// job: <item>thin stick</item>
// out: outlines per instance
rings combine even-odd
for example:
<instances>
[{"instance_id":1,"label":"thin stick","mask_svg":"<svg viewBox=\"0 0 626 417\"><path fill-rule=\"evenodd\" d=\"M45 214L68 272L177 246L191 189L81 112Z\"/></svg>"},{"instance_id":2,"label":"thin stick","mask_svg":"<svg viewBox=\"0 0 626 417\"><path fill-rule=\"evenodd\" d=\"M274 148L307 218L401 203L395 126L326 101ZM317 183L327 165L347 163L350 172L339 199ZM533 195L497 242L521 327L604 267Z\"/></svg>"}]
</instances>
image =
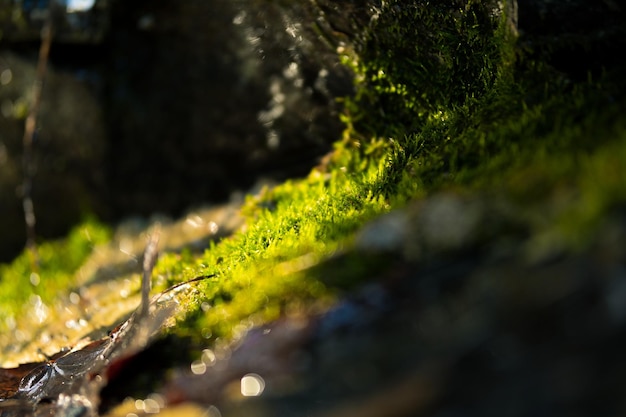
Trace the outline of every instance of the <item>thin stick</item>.
<instances>
[{"instance_id":1,"label":"thin stick","mask_svg":"<svg viewBox=\"0 0 626 417\"><path fill-rule=\"evenodd\" d=\"M155 299L157 300L162 296L183 286L186 285L197 282L212 278L218 276L215 274L208 274L210 275L206 275L198 276L196 277L183 282L178 283L166 289L159 294Z\"/></svg>"},{"instance_id":2,"label":"thin stick","mask_svg":"<svg viewBox=\"0 0 626 417\"><path fill-rule=\"evenodd\" d=\"M141 318L147 315L150 302L149 294L151 287L152 272L157 260L158 252L158 246L160 235L160 225L157 223L149 237L147 245L144 252L143 267L143 274L141 288L141 303L138 314Z\"/></svg>"},{"instance_id":3,"label":"thin stick","mask_svg":"<svg viewBox=\"0 0 626 417\"><path fill-rule=\"evenodd\" d=\"M54 1L51 3L47 18L42 29L38 61L33 88L32 106L26 119L23 140L23 183L22 187L23 195L23 209L25 218L26 232L26 246L31 256L31 268L35 273L38 269L39 258L36 243L36 230L35 232L36 219L32 195L33 180L35 169L33 159L33 144L41 102L42 92L53 35L53 13Z\"/></svg>"}]
</instances>

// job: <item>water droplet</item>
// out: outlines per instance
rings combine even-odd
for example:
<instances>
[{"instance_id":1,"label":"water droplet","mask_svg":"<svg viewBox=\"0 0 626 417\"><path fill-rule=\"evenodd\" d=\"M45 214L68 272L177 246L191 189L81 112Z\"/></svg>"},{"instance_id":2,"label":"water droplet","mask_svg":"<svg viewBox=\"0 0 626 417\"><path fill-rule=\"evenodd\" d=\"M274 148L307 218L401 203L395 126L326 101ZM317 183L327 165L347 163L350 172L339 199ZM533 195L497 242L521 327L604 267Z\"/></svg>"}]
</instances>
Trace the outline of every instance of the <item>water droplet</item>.
<instances>
[{"instance_id":1,"label":"water droplet","mask_svg":"<svg viewBox=\"0 0 626 417\"><path fill-rule=\"evenodd\" d=\"M38 286L40 282L40 277L36 272L35 274L34 272L30 274L30 283L34 286Z\"/></svg>"},{"instance_id":2,"label":"water droplet","mask_svg":"<svg viewBox=\"0 0 626 417\"><path fill-rule=\"evenodd\" d=\"M159 412L161 407L157 401L151 398L146 398L144 401L144 412L150 414L160 413Z\"/></svg>"},{"instance_id":3,"label":"water droplet","mask_svg":"<svg viewBox=\"0 0 626 417\"><path fill-rule=\"evenodd\" d=\"M165 406L165 398L161 395L157 393L153 393L148 396L148 399L155 401L158 404L159 408L164 408Z\"/></svg>"},{"instance_id":4,"label":"water droplet","mask_svg":"<svg viewBox=\"0 0 626 417\"><path fill-rule=\"evenodd\" d=\"M241 392L243 396L260 396L263 392L265 388L265 382L263 378L257 374L251 374L244 375L241 380Z\"/></svg>"},{"instance_id":5,"label":"water droplet","mask_svg":"<svg viewBox=\"0 0 626 417\"><path fill-rule=\"evenodd\" d=\"M71 303L77 305L80 301L80 295L74 292L71 292L69 296L69 299Z\"/></svg>"},{"instance_id":6,"label":"water droplet","mask_svg":"<svg viewBox=\"0 0 626 417\"><path fill-rule=\"evenodd\" d=\"M202 337L206 339L210 339L212 337L212 333L210 329L206 328L205 328L203 329L202 330ZM203 311L207 311L204 309L203 307Z\"/></svg>"},{"instance_id":7,"label":"water droplet","mask_svg":"<svg viewBox=\"0 0 626 417\"><path fill-rule=\"evenodd\" d=\"M202 353L201 359L203 363L209 366L211 366L215 363L217 358L216 357L215 353L210 349L204 349Z\"/></svg>"},{"instance_id":8,"label":"water droplet","mask_svg":"<svg viewBox=\"0 0 626 417\"><path fill-rule=\"evenodd\" d=\"M197 361L192 362L190 368L191 366L191 372L195 375L203 375L206 371L207 367L205 363L204 362L200 360L195 360Z\"/></svg>"},{"instance_id":9,"label":"water droplet","mask_svg":"<svg viewBox=\"0 0 626 417\"><path fill-rule=\"evenodd\" d=\"M145 407L144 401L140 399L136 399L138 400L135 400L135 407L138 411L139 410L143 411Z\"/></svg>"}]
</instances>

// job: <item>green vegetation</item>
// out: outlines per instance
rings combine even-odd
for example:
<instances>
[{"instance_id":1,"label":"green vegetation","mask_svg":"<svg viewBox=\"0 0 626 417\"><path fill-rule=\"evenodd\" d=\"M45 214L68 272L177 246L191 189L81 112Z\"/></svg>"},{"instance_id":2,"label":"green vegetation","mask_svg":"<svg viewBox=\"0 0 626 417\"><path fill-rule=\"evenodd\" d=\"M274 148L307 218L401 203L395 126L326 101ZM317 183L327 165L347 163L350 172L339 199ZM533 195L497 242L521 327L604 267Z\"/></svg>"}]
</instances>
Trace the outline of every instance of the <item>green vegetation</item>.
<instances>
[{"instance_id":1,"label":"green vegetation","mask_svg":"<svg viewBox=\"0 0 626 417\"><path fill-rule=\"evenodd\" d=\"M52 301L62 293L66 292L75 282L74 275L90 254L94 246L104 243L110 239L110 232L108 228L93 219L88 219L72 230L65 239L49 242L45 242L38 246L38 258L37 271L33 273L31 253L26 250L10 264L0 264L0 329L5 330L8 320L12 320L23 311L24 306L32 296L39 296L44 304Z\"/></svg>"},{"instance_id":2,"label":"green vegetation","mask_svg":"<svg viewBox=\"0 0 626 417\"><path fill-rule=\"evenodd\" d=\"M416 2L409 4L399 1L388 2L381 8L370 29L355 44L354 53L347 53L343 60L354 69L357 75L357 95L348 101L347 110L350 117L350 125L365 137L399 137L419 131L425 122L438 113L450 111L454 107L486 93L503 74L512 51L512 41L509 28L504 19L494 15L491 2L446 0L435 2Z\"/></svg>"},{"instance_id":3,"label":"green vegetation","mask_svg":"<svg viewBox=\"0 0 626 417\"><path fill-rule=\"evenodd\" d=\"M322 306L333 294L333 288L349 287L355 276L344 271L326 271L329 275L322 277L311 273L313 267L329 257L342 252L349 244L353 233L366 221L388 210L389 206L383 198L362 194L369 179L375 177L378 172L377 165L370 163L361 174L348 174L337 168L327 175L314 171L307 179L287 182L273 190L265 190L259 197L249 198L244 210L249 215L247 229L214 245L187 271L181 270L180 255L168 255L160 260L156 272L170 278L170 283L201 274L217 274L215 278L206 283L197 302L209 308L211 313L193 317L199 321L190 325L201 327L205 336L229 336L243 320L258 322L275 319L282 313L295 313L308 306ZM325 284L333 280L331 288Z\"/></svg>"},{"instance_id":4,"label":"green vegetation","mask_svg":"<svg viewBox=\"0 0 626 417\"><path fill-rule=\"evenodd\" d=\"M558 233L573 249L582 245L604 218L626 203L626 123L620 115L626 100L620 71L603 68L589 72L587 78L580 80L550 65L550 51L539 43L520 45L505 16L496 15L486 2L449 0L438 2L417 2L411 7L400 7L398 2L386 2L375 22L342 59L355 70L357 95L345 101L346 136L338 142L326 165L317 168L305 179L290 181L248 199L243 209L248 221L245 229L214 244L199 257L188 253L162 255L154 273L166 278L160 288L201 275L216 274L187 299L189 315L173 332L209 339L232 336L248 325L307 310L325 307L338 293L374 277L376 270L384 268L388 258L368 256L366 260L350 251L355 232L368 220L417 199L445 190L503 197L520 206L520 213L534 212L529 224L534 230ZM79 266L92 242L102 241L106 235L100 228L91 241L78 239L85 233L77 229L64 244L42 246L41 286L24 285L29 274L25 254L10 267L3 267L0 302L13 315L33 291L48 298L71 283L70 274Z\"/></svg>"},{"instance_id":5,"label":"green vegetation","mask_svg":"<svg viewBox=\"0 0 626 417\"><path fill-rule=\"evenodd\" d=\"M264 321L313 300L331 296L337 291L372 277L378 260L352 254L358 261L338 263L328 261L334 254L348 250L355 231L367 220L415 199L445 190L502 197L517 204L529 227L536 232L557 234L572 250L585 244L601 221L626 202L626 128L620 114L624 106L624 85L617 72L590 70L587 79L577 80L549 64L549 52L519 46L505 16L496 16L485 2L448 1L402 8L391 2L380 12L375 24L352 51L345 51L344 61L356 71L357 95L346 101L346 132L325 169L314 171L307 179L288 182L247 201L248 230L214 246L197 262L197 272L218 274L203 290L205 306L211 306L209 313L193 315L192 326L199 325L204 335L227 336L242 321L252 316ZM176 264L172 257L159 265Z\"/></svg>"}]
</instances>

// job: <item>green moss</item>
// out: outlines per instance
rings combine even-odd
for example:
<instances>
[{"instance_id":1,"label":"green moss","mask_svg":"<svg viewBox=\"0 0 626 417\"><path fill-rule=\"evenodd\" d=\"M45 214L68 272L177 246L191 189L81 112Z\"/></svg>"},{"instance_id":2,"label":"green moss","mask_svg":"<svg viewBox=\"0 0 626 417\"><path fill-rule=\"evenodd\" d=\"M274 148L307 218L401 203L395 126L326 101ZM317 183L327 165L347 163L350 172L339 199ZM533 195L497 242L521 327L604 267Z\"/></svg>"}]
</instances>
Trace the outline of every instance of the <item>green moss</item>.
<instances>
[{"instance_id":1,"label":"green moss","mask_svg":"<svg viewBox=\"0 0 626 417\"><path fill-rule=\"evenodd\" d=\"M387 260L372 258L366 263L347 253L356 231L367 221L414 198L426 195L440 181L436 177L451 164L441 149L453 150L441 136L451 134L450 129L463 130L465 126L457 126L463 112L471 112L480 104L476 102L502 77L500 68L509 57L505 52L511 49L501 23L483 3L448 0L435 3L419 2L409 5L398 1L386 2L371 27L355 43L355 49L344 54L344 61L352 66L357 75L357 96L346 100L346 140L338 144L329 164L302 180L289 181L254 198L249 198L243 210L248 218L246 230L212 245L200 258L189 253L164 254L154 272L165 278L161 288L201 275L216 275L199 285L200 292L188 295L188 319L175 331L214 337L228 337L236 333L242 322L271 320L283 313L322 306L337 294L363 281L366 270L371 272L385 265ZM70 275L58 280L49 277L60 272L56 268L45 281L54 281L57 289L68 285ZM32 288L22 286L24 301ZM68 265L68 274L76 267Z\"/></svg>"},{"instance_id":2,"label":"green moss","mask_svg":"<svg viewBox=\"0 0 626 417\"><path fill-rule=\"evenodd\" d=\"M71 231L67 238L61 240L41 243L38 247L38 255L37 272L33 271L31 255L28 251L24 252L10 264L0 264L0 329L4 329L7 324L7 319L11 319L22 312L24 306L32 296L39 296L44 303L48 303L75 283L75 273L89 255L95 245L106 242L110 237L110 229L93 219L88 219Z\"/></svg>"},{"instance_id":3,"label":"green moss","mask_svg":"<svg viewBox=\"0 0 626 417\"><path fill-rule=\"evenodd\" d=\"M543 53L538 56L519 46L504 16L496 18L486 2L450 0L439 2L387 2L353 50L344 50L344 62L356 71L357 95L345 101L345 138L337 144L328 164L312 171L306 179L288 181L247 200L242 210L247 219L246 228L212 245L200 257L190 252L163 254L154 272L165 279L158 289L202 275L216 274L186 296L187 317L172 332L198 339L229 338L251 324L272 320L283 314L324 307L338 295L370 279L395 261L387 256L365 258L350 251L355 232L367 221L409 202L449 188L507 198L542 219L530 225L539 233L551 228L576 245L585 240L603 218L626 203L626 126L620 115L626 101L621 73L614 68L584 80L575 80L550 65ZM40 248L49 258L50 270L40 270L52 287L22 285L28 281L27 260L22 256L12 267L4 267L0 303L19 307L35 291L48 298L71 283L71 276L91 243L83 239L72 251L53 245ZM14 306L5 315L16 313Z\"/></svg>"},{"instance_id":4,"label":"green moss","mask_svg":"<svg viewBox=\"0 0 626 417\"><path fill-rule=\"evenodd\" d=\"M425 194L448 188L463 188L496 193L527 207L545 206L565 189L572 189L579 193L579 198L557 214L566 218L570 237L577 234L573 229L590 230L588 224L596 223L614 208L623 204L626 179L621 169L626 161L623 154L625 127L621 113L625 103L618 93L624 89L607 78L575 84L562 83L550 68L543 68L544 83L534 84L539 76L534 67L499 80L481 97L467 101L462 105L431 114L418 132L406 135L393 143L386 165L373 185L372 191L382 193L386 198L415 197L419 188ZM555 217L554 222L560 224L565 222Z\"/></svg>"},{"instance_id":5,"label":"green moss","mask_svg":"<svg viewBox=\"0 0 626 417\"><path fill-rule=\"evenodd\" d=\"M395 137L414 132L435 112L448 109L452 106L463 104L467 99L481 95L492 85L497 77L506 42L503 37L507 36L504 25L494 13L488 2L449 0L433 2L416 1L411 4L397 0L384 3L373 21L371 27L356 46L356 54L347 59L357 74L357 95L347 102L351 125L359 134Z\"/></svg>"},{"instance_id":6,"label":"green moss","mask_svg":"<svg viewBox=\"0 0 626 417\"><path fill-rule=\"evenodd\" d=\"M606 65L598 70L599 58L592 62L586 79L579 78L581 63L577 61L575 70L552 66L553 57L565 50L582 48L589 38L581 35L557 44L546 38L525 38L519 44L505 17L495 18L487 2L447 1L438 3L420 2L402 8L399 1L386 3L367 35L348 61L357 74L357 96L347 103L344 119L348 128L345 142L366 150L370 143L385 143L378 151L384 155L380 173L363 194L381 196L393 206L445 189L464 189L496 194L515 201L523 207L552 215L545 222L557 225L574 243L610 212L624 203L623 189L626 183L618 167L623 165L622 153L624 126L621 115L625 103L622 69L609 54ZM578 197L567 205L560 200L567 190L574 190ZM592 177L597 187L589 186ZM365 160L370 156L360 151Z\"/></svg>"},{"instance_id":7,"label":"green moss","mask_svg":"<svg viewBox=\"0 0 626 417\"><path fill-rule=\"evenodd\" d=\"M212 246L181 278L177 255L167 255L159 262L157 273L170 277L172 282L202 274L217 274L202 285L202 296L189 300L192 313L189 320L177 332L188 326L206 336L217 337L232 336L242 321L251 320L255 322L271 320L286 312L323 305L341 288L349 287L355 283L354 276L349 277L339 270L334 278L332 270L323 276L313 272L321 262L342 252L350 243L354 233L364 222L389 210L389 205L382 199L362 194L368 181L378 173L378 165L370 164L362 173L348 172L337 167L328 175L315 171L305 180L289 181L273 189L267 189L257 197L250 197L243 209L248 218L247 229ZM197 314L199 308L210 310L209 314Z\"/></svg>"},{"instance_id":8,"label":"green moss","mask_svg":"<svg viewBox=\"0 0 626 417\"><path fill-rule=\"evenodd\" d=\"M233 335L241 322L270 320L285 312L331 298L343 291L361 283L394 261L388 257L363 257L349 251L355 231L368 220L408 202L448 188L494 195L516 202L520 208L520 216L533 211L530 227L538 233L550 230L563 236L574 247L585 240L606 215L625 203L626 127L620 120L624 88L612 70L599 77L576 82L519 46L505 16L496 19L485 2L448 1L401 7L401 2L387 2L355 50L344 50L344 62L356 71L357 96L347 100L343 118L347 129L325 169L314 171L307 179L287 182L248 201L244 210L248 217L248 229L211 247L195 265L193 273L215 273L217 277L205 285L185 328L214 338ZM202 301L208 313L199 312Z\"/></svg>"}]
</instances>

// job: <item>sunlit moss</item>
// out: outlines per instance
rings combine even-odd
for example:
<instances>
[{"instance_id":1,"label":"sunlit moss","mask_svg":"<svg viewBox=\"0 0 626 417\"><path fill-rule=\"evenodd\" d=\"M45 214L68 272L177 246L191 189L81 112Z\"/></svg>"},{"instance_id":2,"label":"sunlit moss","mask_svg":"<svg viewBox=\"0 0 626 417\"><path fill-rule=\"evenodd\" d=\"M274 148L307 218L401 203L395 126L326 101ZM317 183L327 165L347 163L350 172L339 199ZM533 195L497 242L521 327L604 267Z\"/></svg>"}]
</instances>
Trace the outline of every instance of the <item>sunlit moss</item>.
<instances>
[{"instance_id":1,"label":"sunlit moss","mask_svg":"<svg viewBox=\"0 0 626 417\"><path fill-rule=\"evenodd\" d=\"M172 332L210 340L233 337L250 325L328 305L339 294L362 283L387 266L389 258L369 256L365 259L350 251L354 235L364 223L406 203L448 189L492 195L512 201L520 210L520 216L532 210L531 229L538 232L551 231L578 246L610 213L626 205L626 126L620 116L626 102L619 70L576 82L520 47L504 16L496 16L483 2L447 1L394 8L398 2L386 2L381 14L357 45L340 51L343 62L355 71L356 96L345 100L345 133L326 162L313 170L307 178L289 181L247 199L242 210L247 220L245 228L213 244L200 256L189 251L162 254L154 273L162 279L156 290L202 275L212 275L186 296L187 317ZM71 283L71 275L93 243L107 238L103 229L94 226L99 237L85 240L79 228L63 246L42 246L42 271L52 287L26 285L29 271L25 256L2 270L0 301L7 317L34 292L49 298Z\"/></svg>"},{"instance_id":2,"label":"sunlit moss","mask_svg":"<svg viewBox=\"0 0 626 417\"><path fill-rule=\"evenodd\" d=\"M242 210L248 218L247 227L242 231L212 246L185 272L178 261L180 255L167 255L160 261L156 272L177 281L198 274L216 274L202 285L201 296L189 300L190 310L201 309L207 314L193 314L175 331L182 332L189 325L192 333L217 337L234 336L242 321L262 322L277 318L282 314L296 312L301 309L321 307L334 297L338 287L336 283L328 287L327 281L311 273L321 263L341 252L349 245L354 234L363 223L389 210L390 206L385 200L367 193L368 182L379 173L378 162L373 160L360 172L349 170L342 163L352 164L350 157L338 157L327 175L316 170L306 179L286 182L255 197L249 197Z\"/></svg>"},{"instance_id":3,"label":"sunlit moss","mask_svg":"<svg viewBox=\"0 0 626 417\"><path fill-rule=\"evenodd\" d=\"M94 246L110 240L110 229L93 219L89 219L73 229L65 239L41 243L37 249L38 261L34 271L30 254L26 251L9 264L0 264L0 329L5 329L9 321L22 311L25 305L32 296L39 296L44 303L50 302L61 293L66 292L70 286L75 284L75 274L91 252Z\"/></svg>"}]
</instances>

